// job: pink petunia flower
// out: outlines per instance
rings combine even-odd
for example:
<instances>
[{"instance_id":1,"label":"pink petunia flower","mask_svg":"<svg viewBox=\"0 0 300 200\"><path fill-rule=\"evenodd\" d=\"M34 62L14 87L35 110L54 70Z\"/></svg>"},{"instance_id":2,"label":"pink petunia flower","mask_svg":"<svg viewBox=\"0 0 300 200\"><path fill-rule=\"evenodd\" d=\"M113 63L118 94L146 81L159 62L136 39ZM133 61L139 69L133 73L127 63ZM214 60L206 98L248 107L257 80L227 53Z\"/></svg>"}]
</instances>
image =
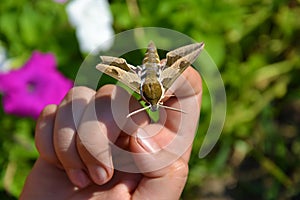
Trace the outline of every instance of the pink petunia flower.
<instances>
[{"instance_id":1,"label":"pink petunia flower","mask_svg":"<svg viewBox=\"0 0 300 200\"><path fill-rule=\"evenodd\" d=\"M7 73L0 74L0 91L3 95L3 106L6 113L20 116L37 118L44 107L48 104L58 104L63 98L67 92L72 86L74 83L62 75L56 68L56 63L54 55L49 53L45 54L35 51L25 65L21 68L17 70L12 70Z\"/></svg>"}]
</instances>

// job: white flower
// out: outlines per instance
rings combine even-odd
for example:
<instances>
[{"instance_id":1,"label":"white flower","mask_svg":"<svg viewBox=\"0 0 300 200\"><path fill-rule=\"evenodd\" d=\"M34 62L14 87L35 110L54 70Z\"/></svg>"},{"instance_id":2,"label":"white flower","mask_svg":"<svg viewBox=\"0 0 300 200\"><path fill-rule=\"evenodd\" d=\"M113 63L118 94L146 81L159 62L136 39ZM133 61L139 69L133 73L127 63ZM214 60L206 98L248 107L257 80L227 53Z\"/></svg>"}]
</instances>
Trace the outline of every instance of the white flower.
<instances>
[{"instance_id":1,"label":"white flower","mask_svg":"<svg viewBox=\"0 0 300 200\"><path fill-rule=\"evenodd\" d=\"M112 38L114 34L112 27L112 21L113 21L109 6L107 0L72 0L67 6L67 12L71 25L75 27L76 33L80 48L81 52L88 53L92 51L96 48L99 48L103 50L108 50L111 46L113 41Z\"/></svg>"},{"instance_id":2,"label":"white flower","mask_svg":"<svg viewBox=\"0 0 300 200\"><path fill-rule=\"evenodd\" d=\"M6 51L1 45L0 48L0 73L7 72L11 69L11 61L7 59L6 52Z\"/></svg>"},{"instance_id":3,"label":"white flower","mask_svg":"<svg viewBox=\"0 0 300 200\"><path fill-rule=\"evenodd\" d=\"M61 4L66 3L67 0L54 0L54 2L61 3Z\"/></svg>"}]
</instances>

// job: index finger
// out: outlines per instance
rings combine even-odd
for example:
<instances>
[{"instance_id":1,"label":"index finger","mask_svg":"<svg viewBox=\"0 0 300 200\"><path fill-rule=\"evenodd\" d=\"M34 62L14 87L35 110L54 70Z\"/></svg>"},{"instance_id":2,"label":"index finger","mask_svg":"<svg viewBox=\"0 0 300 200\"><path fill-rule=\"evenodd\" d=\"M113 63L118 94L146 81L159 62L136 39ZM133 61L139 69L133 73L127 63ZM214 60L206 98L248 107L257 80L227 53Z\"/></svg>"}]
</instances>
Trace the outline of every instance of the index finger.
<instances>
[{"instance_id":1,"label":"index finger","mask_svg":"<svg viewBox=\"0 0 300 200\"><path fill-rule=\"evenodd\" d=\"M160 108L160 119L159 123L150 124L141 128L148 134L143 138L150 138L157 143L160 150L152 155L144 154L135 156L139 165L140 170L145 171L154 171L174 162L181 157L186 163L189 158L194 137L198 124L198 118L199 120L202 91L202 84L200 76L197 71L190 67L189 67L173 84L169 92L172 91L175 97L170 98L163 104L169 107L176 108L184 110L185 114L180 112L168 109ZM156 161L155 164L151 162L138 162L141 161L148 161L147 156L154 156ZM139 138L141 137L138 133L135 137Z\"/></svg>"},{"instance_id":2,"label":"index finger","mask_svg":"<svg viewBox=\"0 0 300 200\"><path fill-rule=\"evenodd\" d=\"M190 130L194 130L196 125L198 124L198 119L200 114L200 110L202 97L202 80L198 72L192 67L188 67L178 79L174 83L171 88L167 91L167 95L173 94L171 98L164 102L164 105L169 107L176 108L183 111L182 112L172 111L174 110L165 109L165 112L161 112L160 123L163 123L165 127L173 131L174 132L178 132L181 127L179 127L183 124L190 127Z\"/></svg>"}]
</instances>

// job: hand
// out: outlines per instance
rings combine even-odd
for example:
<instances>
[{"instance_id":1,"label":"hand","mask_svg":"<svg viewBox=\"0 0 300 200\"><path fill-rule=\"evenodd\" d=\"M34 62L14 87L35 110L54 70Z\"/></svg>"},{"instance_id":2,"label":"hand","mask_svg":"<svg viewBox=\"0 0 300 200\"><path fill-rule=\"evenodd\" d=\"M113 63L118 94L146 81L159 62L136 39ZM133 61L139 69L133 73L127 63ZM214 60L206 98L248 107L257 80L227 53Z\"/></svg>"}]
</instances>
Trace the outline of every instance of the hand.
<instances>
[{"instance_id":1,"label":"hand","mask_svg":"<svg viewBox=\"0 0 300 200\"><path fill-rule=\"evenodd\" d=\"M139 103L135 100L123 89L113 85L108 85L101 88L96 92L86 87L76 87L71 89L59 106L53 105L47 106L41 114L36 126L36 145L40 155L27 179L20 198L22 200L28 199L32 200L41 199L45 200L62 199L179 199L188 175L188 164L192 143L198 122L202 92L200 75L190 66L183 74L184 79L181 77L177 79L170 90L174 91L176 97L171 97L165 101L164 105L180 108L187 113L182 113L166 109L160 108L160 120L156 123L150 123L148 115L144 112L139 113L127 119L128 110L128 99L130 103L130 111L140 108Z\"/></svg>"}]
</instances>

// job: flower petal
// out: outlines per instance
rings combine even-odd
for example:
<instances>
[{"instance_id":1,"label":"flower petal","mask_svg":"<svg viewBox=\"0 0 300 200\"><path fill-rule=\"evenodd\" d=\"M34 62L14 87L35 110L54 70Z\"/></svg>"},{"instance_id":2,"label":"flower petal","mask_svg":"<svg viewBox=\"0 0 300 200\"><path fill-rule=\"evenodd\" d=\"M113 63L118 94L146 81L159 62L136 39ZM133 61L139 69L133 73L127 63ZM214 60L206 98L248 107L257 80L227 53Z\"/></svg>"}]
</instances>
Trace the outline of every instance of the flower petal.
<instances>
[{"instance_id":1,"label":"flower petal","mask_svg":"<svg viewBox=\"0 0 300 200\"><path fill-rule=\"evenodd\" d=\"M88 53L92 51L98 47L103 50L106 50L110 48L112 44L112 37L114 33L112 26L112 15L111 15L108 2L105 0L74 0L67 5L67 12L71 25L76 28L76 34L79 44L81 52Z\"/></svg>"},{"instance_id":2,"label":"flower petal","mask_svg":"<svg viewBox=\"0 0 300 200\"><path fill-rule=\"evenodd\" d=\"M23 67L17 70L10 71L9 73L4 74L0 74L0 90L3 94L3 101L4 111L7 113L22 116L30 116L36 119L44 107L49 104L58 104L63 98L69 89L72 87L73 83L62 75L56 68L56 63L54 55L49 53L45 54L35 51Z\"/></svg>"}]
</instances>

